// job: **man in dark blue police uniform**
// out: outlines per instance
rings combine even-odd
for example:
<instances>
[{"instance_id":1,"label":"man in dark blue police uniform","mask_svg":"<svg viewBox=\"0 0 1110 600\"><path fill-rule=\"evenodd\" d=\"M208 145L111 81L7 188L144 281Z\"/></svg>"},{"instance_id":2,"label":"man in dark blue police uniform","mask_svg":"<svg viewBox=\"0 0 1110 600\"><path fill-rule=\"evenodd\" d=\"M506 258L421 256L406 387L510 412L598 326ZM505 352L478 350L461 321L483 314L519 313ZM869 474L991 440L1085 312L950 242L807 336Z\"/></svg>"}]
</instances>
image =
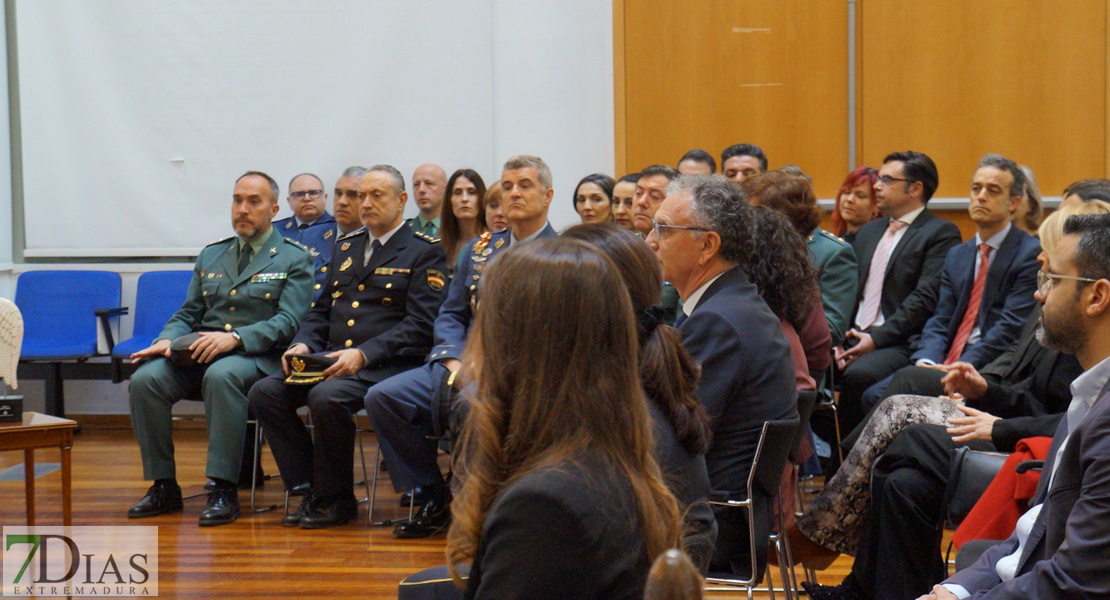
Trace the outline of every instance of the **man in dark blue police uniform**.
<instances>
[{"instance_id":1,"label":"man in dark blue police uniform","mask_svg":"<svg viewBox=\"0 0 1110 600\"><path fill-rule=\"evenodd\" d=\"M367 171L359 186L360 212L366 228L339 239L331 264L325 291L306 318L283 358L283 369L256 383L249 393L252 408L264 428L287 489L308 488L300 507L283 518L282 525L320 528L341 525L357 515L352 479L355 426L350 415L362 408L362 399L370 385L419 365L432 343L432 327L445 294L446 256L440 243L404 225L403 211L407 198L401 173L389 165L378 165ZM313 354L336 361L315 374L305 373L305 355ZM307 404L316 433L314 443L296 411Z\"/></svg>"},{"instance_id":2,"label":"man in dark blue police uniform","mask_svg":"<svg viewBox=\"0 0 1110 600\"><path fill-rule=\"evenodd\" d=\"M326 266L330 261L336 235L336 221L326 210L327 195L322 182L317 176L311 173L303 173L296 176L290 181L288 203L294 215L274 222L275 229L284 237L302 244L313 255L315 279L321 286L326 278ZM314 301L319 295L318 290L313 297Z\"/></svg>"},{"instance_id":3,"label":"man in dark blue police uniform","mask_svg":"<svg viewBox=\"0 0 1110 600\"><path fill-rule=\"evenodd\" d=\"M435 322L434 335L436 343L424 366L393 377L372 387L366 395L366 406L396 491L409 491L419 487L423 489L427 501L414 519L396 526L393 535L404 538L428 537L442 530L450 520L450 492L436 462L437 444L426 437L432 418L431 401L443 381L458 370L469 327L473 320L479 282L483 270L488 261L513 244L541 237L552 237L557 234L547 221L548 207L553 196L551 171L543 160L535 156L517 155L506 162L501 176L502 198L510 225L509 229L493 234L487 233L470 242L463 251L464 263L451 283L448 295Z\"/></svg>"}]
</instances>

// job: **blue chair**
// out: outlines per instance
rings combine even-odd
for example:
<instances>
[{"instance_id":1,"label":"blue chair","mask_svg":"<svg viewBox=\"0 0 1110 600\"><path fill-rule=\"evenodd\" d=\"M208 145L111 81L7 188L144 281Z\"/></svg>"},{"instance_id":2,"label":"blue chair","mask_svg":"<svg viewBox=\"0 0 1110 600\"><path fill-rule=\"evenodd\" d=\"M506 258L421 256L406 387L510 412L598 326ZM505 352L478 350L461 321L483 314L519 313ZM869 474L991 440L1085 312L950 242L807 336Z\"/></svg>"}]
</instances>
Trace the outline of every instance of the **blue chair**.
<instances>
[{"instance_id":1,"label":"blue chair","mask_svg":"<svg viewBox=\"0 0 1110 600\"><path fill-rule=\"evenodd\" d=\"M168 321L183 304L186 298L187 288L192 276L192 271L184 270L173 271L153 271L142 274L138 279L135 302L133 333L131 337L115 345L112 352L113 374L113 381L118 383L129 377L135 371L128 358L135 352L147 348L162 330Z\"/></svg>"},{"instance_id":2,"label":"blue chair","mask_svg":"<svg viewBox=\"0 0 1110 600\"><path fill-rule=\"evenodd\" d=\"M46 381L46 411L53 416L64 417L63 366L75 361L79 366L90 358L98 355L98 327L105 335L110 353L114 344L109 319L126 313L128 309L120 307L121 279L118 273L99 271L59 271L31 271L20 274L17 283L15 302L24 318L24 333L20 363L27 365L33 363L42 368L20 376L41 377ZM87 378L85 373L99 373L95 370L72 369L67 372L74 378ZM107 368L106 363L98 366Z\"/></svg>"}]
</instances>

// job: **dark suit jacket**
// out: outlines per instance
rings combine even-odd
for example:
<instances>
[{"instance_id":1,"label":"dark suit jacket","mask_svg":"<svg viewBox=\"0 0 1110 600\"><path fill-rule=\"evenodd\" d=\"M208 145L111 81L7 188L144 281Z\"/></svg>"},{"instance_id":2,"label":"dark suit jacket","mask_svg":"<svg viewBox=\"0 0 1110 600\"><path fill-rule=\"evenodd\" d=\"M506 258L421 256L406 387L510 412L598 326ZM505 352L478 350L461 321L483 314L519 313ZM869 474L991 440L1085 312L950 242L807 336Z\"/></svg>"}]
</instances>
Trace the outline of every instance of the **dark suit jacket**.
<instances>
[{"instance_id":1,"label":"dark suit jacket","mask_svg":"<svg viewBox=\"0 0 1110 600\"><path fill-rule=\"evenodd\" d=\"M977 343L965 347L960 359L980 368L1001 354L1016 338L1027 316L1036 303L1034 296L1039 265L1036 259L1040 251L1039 240L1012 226L990 264L977 318L980 337ZM974 238L949 250L945 262L938 302L933 316L926 322L917 350L911 357L912 363L925 358L939 364L943 363L956 336L969 302L975 278L975 262L979 252Z\"/></svg>"},{"instance_id":2,"label":"dark suit jacket","mask_svg":"<svg viewBox=\"0 0 1110 600\"><path fill-rule=\"evenodd\" d=\"M465 598L489 599L520 598L562 600L569 598L641 600L650 566L629 482L600 460L589 456L582 456L528 474L508 485L494 500L486 517L468 581Z\"/></svg>"},{"instance_id":3,"label":"dark suit jacket","mask_svg":"<svg viewBox=\"0 0 1110 600\"><path fill-rule=\"evenodd\" d=\"M706 408L712 423L713 439L706 460L710 480L715 490L737 492L744 489L763 423L768 420L797 418L797 397L790 347L781 330L779 321L759 296L755 287L740 268L733 268L725 273L708 288L690 315L680 326L684 348L701 364L702 372L696 395Z\"/></svg>"},{"instance_id":4,"label":"dark suit jacket","mask_svg":"<svg viewBox=\"0 0 1110 600\"><path fill-rule=\"evenodd\" d=\"M696 566L706 575L717 536L717 527L714 513L708 502L711 489L704 455L691 453L684 448L677 437L674 426L656 402L649 399L647 403L652 422L653 437L655 442L655 457L669 489L678 501L680 512L684 514L685 522L684 548Z\"/></svg>"},{"instance_id":5,"label":"dark suit jacket","mask_svg":"<svg viewBox=\"0 0 1110 600\"><path fill-rule=\"evenodd\" d=\"M961 242L960 232L954 224L933 215L926 209L909 226L890 257L884 278L880 306L885 319L883 325L870 330L873 341L880 348L909 343L912 336L919 334L936 307L945 257L949 249ZM858 310L870 271L873 255L890 222L889 217L882 217L866 223L858 232L854 245L857 253L860 279L859 292L853 317Z\"/></svg>"},{"instance_id":6,"label":"dark suit jacket","mask_svg":"<svg viewBox=\"0 0 1110 600\"><path fill-rule=\"evenodd\" d=\"M377 382L400 372L420 365L432 343L432 325L445 295L446 277L446 257L441 244L416 234L410 227L401 227L383 246L374 252L368 265L363 267L364 252L369 235L365 229L344 237L337 242L324 291L304 320L293 342L306 344L311 352L328 352L355 347L366 356L366 364L357 375L366 381Z\"/></svg>"},{"instance_id":7,"label":"dark suit jacket","mask_svg":"<svg viewBox=\"0 0 1110 600\"><path fill-rule=\"evenodd\" d=\"M1099 398L1069 438L1050 489L1047 484L1050 477L1044 475L1035 500L1044 504L1034 524L1020 559L1016 578L1003 584L994 569L999 559L1012 553L1019 547L1016 535L987 550L973 566L957 573L945 582L963 586L976 598L1110 598L1110 580L1105 571L1106 558L1110 553L1110 448L1110 383L1103 388ZM1067 422L1065 418L1057 429L1043 473L1051 473L1059 447L1067 436Z\"/></svg>"},{"instance_id":8,"label":"dark suit jacket","mask_svg":"<svg viewBox=\"0 0 1110 600\"><path fill-rule=\"evenodd\" d=\"M460 253L460 266L450 285L447 298L444 302L436 319L434 329L435 346L428 357L428 362L461 358L470 324L473 319L473 307L477 301L478 283L485 267L500 252L508 248L510 244L511 229L507 229L500 232L484 234L468 243ZM551 225L547 223L538 238L554 237L558 234Z\"/></svg>"}]
</instances>

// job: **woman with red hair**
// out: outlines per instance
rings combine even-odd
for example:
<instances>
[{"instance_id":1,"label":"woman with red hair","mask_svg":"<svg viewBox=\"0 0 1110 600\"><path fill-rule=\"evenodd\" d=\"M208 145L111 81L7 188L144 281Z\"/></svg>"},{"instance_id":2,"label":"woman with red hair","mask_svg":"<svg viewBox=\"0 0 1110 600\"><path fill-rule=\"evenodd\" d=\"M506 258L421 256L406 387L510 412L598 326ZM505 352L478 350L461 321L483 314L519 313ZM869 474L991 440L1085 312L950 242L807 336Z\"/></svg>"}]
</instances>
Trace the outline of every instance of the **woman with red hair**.
<instances>
[{"instance_id":1,"label":"woman with red hair","mask_svg":"<svg viewBox=\"0 0 1110 600\"><path fill-rule=\"evenodd\" d=\"M877 170L868 166L861 166L850 172L838 191L836 203L831 215L831 232L854 245L855 234L862 225L878 216L879 212L875 204L874 185L877 179Z\"/></svg>"}]
</instances>

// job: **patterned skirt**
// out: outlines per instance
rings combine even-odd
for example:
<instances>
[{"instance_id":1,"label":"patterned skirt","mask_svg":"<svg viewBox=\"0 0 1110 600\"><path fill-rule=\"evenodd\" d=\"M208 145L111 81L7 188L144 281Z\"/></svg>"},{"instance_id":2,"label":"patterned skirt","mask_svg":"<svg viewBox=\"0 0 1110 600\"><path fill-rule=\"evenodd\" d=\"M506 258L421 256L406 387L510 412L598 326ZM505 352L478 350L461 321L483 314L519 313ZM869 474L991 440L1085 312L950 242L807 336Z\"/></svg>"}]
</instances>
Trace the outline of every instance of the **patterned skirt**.
<instances>
[{"instance_id":1,"label":"patterned skirt","mask_svg":"<svg viewBox=\"0 0 1110 600\"><path fill-rule=\"evenodd\" d=\"M839 469L825 485L820 493L797 522L798 529L811 540L831 550L855 556L858 546L864 519L869 509L871 498L870 478L873 465L905 427L920 423L945 425L949 419L964 416L956 407L957 403L953 400L924 396L898 395L885 399L878 407Z\"/></svg>"}]
</instances>

